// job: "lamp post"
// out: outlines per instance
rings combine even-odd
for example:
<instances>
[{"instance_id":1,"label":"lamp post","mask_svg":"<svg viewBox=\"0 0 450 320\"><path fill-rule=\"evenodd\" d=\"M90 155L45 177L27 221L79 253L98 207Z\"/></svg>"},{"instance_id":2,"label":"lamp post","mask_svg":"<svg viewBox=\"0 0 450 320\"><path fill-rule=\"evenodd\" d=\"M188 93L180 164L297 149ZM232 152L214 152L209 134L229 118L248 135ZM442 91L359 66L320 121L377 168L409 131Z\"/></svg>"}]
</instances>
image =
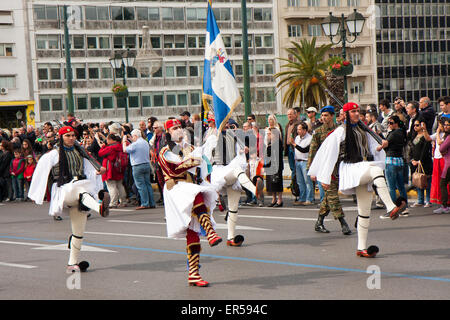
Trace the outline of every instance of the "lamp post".
<instances>
[{"instance_id":1,"label":"lamp post","mask_svg":"<svg viewBox=\"0 0 450 320\"><path fill-rule=\"evenodd\" d=\"M334 17L330 11L329 16L324 19L321 25L326 36L330 38L331 43L336 45L342 42L342 55L343 59L346 59L346 44L355 42L357 38L362 31L365 22L365 18L354 8L354 12L350 14L346 19L343 13L340 18ZM348 103L347 75L344 75L344 103ZM339 31L340 40L334 43L333 38L337 36Z\"/></svg>"},{"instance_id":2,"label":"lamp post","mask_svg":"<svg viewBox=\"0 0 450 320\"><path fill-rule=\"evenodd\" d=\"M123 85L126 86L126 82L127 72L128 67L133 67L135 62L135 57L128 48L127 51L123 53L116 52L109 60L115 74L117 69L121 69L123 74ZM129 121L128 113L129 101L128 89L122 97L125 98L126 103L125 104L125 109L126 123L130 122ZM115 84L115 79L114 82Z\"/></svg>"}]
</instances>

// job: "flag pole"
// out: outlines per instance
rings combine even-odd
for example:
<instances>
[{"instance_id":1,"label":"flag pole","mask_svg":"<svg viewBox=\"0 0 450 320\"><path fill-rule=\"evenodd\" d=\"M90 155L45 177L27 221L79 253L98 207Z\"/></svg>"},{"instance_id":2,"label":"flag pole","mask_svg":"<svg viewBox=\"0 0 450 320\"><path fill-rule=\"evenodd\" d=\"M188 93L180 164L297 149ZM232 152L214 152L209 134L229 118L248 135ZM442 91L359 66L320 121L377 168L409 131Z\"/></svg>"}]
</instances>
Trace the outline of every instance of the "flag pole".
<instances>
[{"instance_id":1,"label":"flag pole","mask_svg":"<svg viewBox=\"0 0 450 320\"><path fill-rule=\"evenodd\" d=\"M248 43L247 20L247 13L246 0L241 0L242 27L242 32L243 42L242 46L243 52L243 65L244 95L245 117L246 119L251 113L251 104L250 81L249 70Z\"/></svg>"}]
</instances>

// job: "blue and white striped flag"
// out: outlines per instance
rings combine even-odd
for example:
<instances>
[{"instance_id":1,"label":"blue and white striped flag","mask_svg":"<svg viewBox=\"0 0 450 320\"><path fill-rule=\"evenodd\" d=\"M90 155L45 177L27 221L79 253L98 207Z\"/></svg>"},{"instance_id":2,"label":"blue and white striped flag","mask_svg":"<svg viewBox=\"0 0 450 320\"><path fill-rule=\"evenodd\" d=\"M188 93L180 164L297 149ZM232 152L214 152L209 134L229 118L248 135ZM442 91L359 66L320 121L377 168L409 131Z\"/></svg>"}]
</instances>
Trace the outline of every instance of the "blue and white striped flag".
<instances>
[{"instance_id":1,"label":"blue and white striped flag","mask_svg":"<svg viewBox=\"0 0 450 320\"><path fill-rule=\"evenodd\" d=\"M242 100L240 93L238 89L232 67L227 54L225 48L210 2L208 2L207 31L206 35L204 68L203 89L203 97L212 101L213 108L215 119L216 127L219 128L227 122L235 108Z\"/></svg>"}]
</instances>

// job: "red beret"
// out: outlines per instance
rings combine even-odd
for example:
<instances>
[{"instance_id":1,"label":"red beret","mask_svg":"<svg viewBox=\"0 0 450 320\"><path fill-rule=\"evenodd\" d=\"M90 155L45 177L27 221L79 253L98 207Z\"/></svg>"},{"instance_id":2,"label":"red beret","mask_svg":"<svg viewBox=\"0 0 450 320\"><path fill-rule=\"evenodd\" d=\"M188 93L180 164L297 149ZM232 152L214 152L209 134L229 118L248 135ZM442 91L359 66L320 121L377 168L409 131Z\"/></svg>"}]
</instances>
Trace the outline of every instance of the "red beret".
<instances>
[{"instance_id":1,"label":"red beret","mask_svg":"<svg viewBox=\"0 0 450 320\"><path fill-rule=\"evenodd\" d=\"M355 109L359 108L359 105L355 103L351 102L349 102L345 104L344 103L343 110L345 112Z\"/></svg>"},{"instance_id":2,"label":"red beret","mask_svg":"<svg viewBox=\"0 0 450 320\"><path fill-rule=\"evenodd\" d=\"M181 126L181 122L179 120L175 119L170 119L166 121L164 125L165 130L168 131L171 127L176 126Z\"/></svg>"},{"instance_id":3,"label":"red beret","mask_svg":"<svg viewBox=\"0 0 450 320\"><path fill-rule=\"evenodd\" d=\"M75 130L70 126L65 126L61 128L60 128L58 132L60 137L61 136L62 136L67 133L71 132L75 132Z\"/></svg>"}]
</instances>

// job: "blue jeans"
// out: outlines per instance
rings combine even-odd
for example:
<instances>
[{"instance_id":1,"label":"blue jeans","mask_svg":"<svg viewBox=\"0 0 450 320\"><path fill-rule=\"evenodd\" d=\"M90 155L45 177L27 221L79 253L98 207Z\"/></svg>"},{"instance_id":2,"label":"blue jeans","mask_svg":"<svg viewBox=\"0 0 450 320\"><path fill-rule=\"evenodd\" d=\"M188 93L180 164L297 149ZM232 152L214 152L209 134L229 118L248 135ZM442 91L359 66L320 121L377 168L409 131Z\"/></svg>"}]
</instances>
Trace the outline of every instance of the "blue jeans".
<instances>
[{"instance_id":1,"label":"blue jeans","mask_svg":"<svg viewBox=\"0 0 450 320\"><path fill-rule=\"evenodd\" d=\"M322 202L325 194L325 192L323 188L321 183L317 181L316 183L317 183L319 191L320 197L320 202Z\"/></svg>"},{"instance_id":2,"label":"blue jeans","mask_svg":"<svg viewBox=\"0 0 450 320\"><path fill-rule=\"evenodd\" d=\"M406 190L404 184L404 166L397 166L389 164L386 164L385 173L386 178L389 189L389 193L391 198L394 203L397 200L396 191L398 189L401 197L407 199L407 195Z\"/></svg>"},{"instance_id":3,"label":"blue jeans","mask_svg":"<svg viewBox=\"0 0 450 320\"><path fill-rule=\"evenodd\" d=\"M313 202L314 200L314 190L312 182L310 178L307 174L306 168L307 162L305 161L297 161L295 162L296 168L296 173L297 183L299 187L300 192L299 201L304 202L304 201L308 201Z\"/></svg>"},{"instance_id":4,"label":"blue jeans","mask_svg":"<svg viewBox=\"0 0 450 320\"><path fill-rule=\"evenodd\" d=\"M295 159L295 150L291 147L293 146L287 146L288 150L288 161L290 169L292 173L296 170Z\"/></svg>"},{"instance_id":5,"label":"blue jeans","mask_svg":"<svg viewBox=\"0 0 450 320\"><path fill-rule=\"evenodd\" d=\"M140 196L141 202L141 206L147 207L151 206L151 207L155 206L155 202L153 196L153 191L152 186L150 180L150 172L151 174L150 164L145 163L143 164L136 165L132 167L132 172L134 180Z\"/></svg>"},{"instance_id":6,"label":"blue jeans","mask_svg":"<svg viewBox=\"0 0 450 320\"><path fill-rule=\"evenodd\" d=\"M423 189L421 189L417 188L418 199L418 203L421 204L425 204L424 201L424 194L425 190L426 190L426 203L430 203L430 199L431 183L431 175L427 180L427 185L426 189Z\"/></svg>"},{"instance_id":7,"label":"blue jeans","mask_svg":"<svg viewBox=\"0 0 450 320\"><path fill-rule=\"evenodd\" d=\"M14 196L17 200L17 198L23 199L24 197L24 179L18 179L17 177L13 176L12 179L12 184L14 195Z\"/></svg>"}]
</instances>

